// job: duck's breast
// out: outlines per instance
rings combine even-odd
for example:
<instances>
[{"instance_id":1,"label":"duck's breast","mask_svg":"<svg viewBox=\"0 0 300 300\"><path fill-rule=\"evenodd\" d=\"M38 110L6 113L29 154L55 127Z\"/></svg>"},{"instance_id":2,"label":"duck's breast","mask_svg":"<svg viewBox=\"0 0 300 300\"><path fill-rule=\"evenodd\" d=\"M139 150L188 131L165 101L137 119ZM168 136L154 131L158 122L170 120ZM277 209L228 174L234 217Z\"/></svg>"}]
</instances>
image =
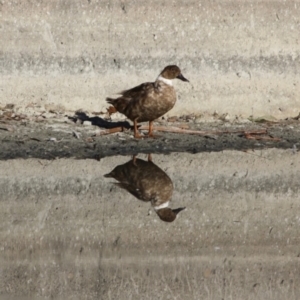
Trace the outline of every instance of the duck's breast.
<instances>
[{"instance_id":1,"label":"duck's breast","mask_svg":"<svg viewBox=\"0 0 300 300\"><path fill-rule=\"evenodd\" d=\"M140 100L140 114L138 118L139 122L147 121L151 121L156 119L160 117L173 108L175 104L176 100L176 95L175 91L173 87L163 83L158 86L156 90L151 91L145 98Z\"/></svg>"}]
</instances>

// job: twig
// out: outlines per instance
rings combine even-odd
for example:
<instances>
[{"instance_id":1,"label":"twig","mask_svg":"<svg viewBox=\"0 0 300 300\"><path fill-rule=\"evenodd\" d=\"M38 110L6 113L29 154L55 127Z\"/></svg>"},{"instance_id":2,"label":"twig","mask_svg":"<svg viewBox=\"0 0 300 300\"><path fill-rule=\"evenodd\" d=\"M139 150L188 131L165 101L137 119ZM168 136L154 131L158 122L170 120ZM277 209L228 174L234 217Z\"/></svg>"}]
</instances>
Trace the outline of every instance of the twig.
<instances>
[{"instance_id":1,"label":"twig","mask_svg":"<svg viewBox=\"0 0 300 300\"><path fill-rule=\"evenodd\" d=\"M123 132L124 131L124 127L114 127L116 128L106 129L102 130L93 135L94 136L106 135L119 132Z\"/></svg>"},{"instance_id":2,"label":"twig","mask_svg":"<svg viewBox=\"0 0 300 300\"><path fill-rule=\"evenodd\" d=\"M227 131L205 131L193 130L176 127L168 126L170 127L162 126L158 126L153 128L154 131L169 132L176 133L191 134L204 136L211 135L232 134L241 134L245 135L246 138L253 139L267 139L276 141L281 139L273 138L269 137L269 138L256 137L252 135L260 135L267 134L267 129L248 131L239 130L231 131L225 130ZM92 136L95 136L106 135L114 133L126 131L124 127L114 127L116 128L106 129L102 130L97 133ZM149 128L148 126L142 125L143 126L139 126L139 130L148 130Z\"/></svg>"},{"instance_id":3,"label":"twig","mask_svg":"<svg viewBox=\"0 0 300 300\"><path fill-rule=\"evenodd\" d=\"M81 139L80 138L81 133L74 131L72 131L73 137L74 135L77 139Z\"/></svg>"},{"instance_id":4,"label":"twig","mask_svg":"<svg viewBox=\"0 0 300 300\"><path fill-rule=\"evenodd\" d=\"M152 129L155 131L173 132L176 133L184 133L200 135L206 136L207 135L229 134L235 134L239 133L247 135L254 135L267 134L267 129L248 131L239 130L235 131L206 131L192 130L175 127L171 127L159 126ZM138 128L141 130L148 130L148 126L143 125Z\"/></svg>"},{"instance_id":5,"label":"twig","mask_svg":"<svg viewBox=\"0 0 300 300\"><path fill-rule=\"evenodd\" d=\"M176 127L170 127L160 126L156 126L158 127L153 127L153 130L156 131L168 132L179 133L185 133L201 135L207 135L208 133L209 132L194 130L184 129ZM146 126L143 125L139 127L139 130L148 130L149 128L150 127Z\"/></svg>"}]
</instances>

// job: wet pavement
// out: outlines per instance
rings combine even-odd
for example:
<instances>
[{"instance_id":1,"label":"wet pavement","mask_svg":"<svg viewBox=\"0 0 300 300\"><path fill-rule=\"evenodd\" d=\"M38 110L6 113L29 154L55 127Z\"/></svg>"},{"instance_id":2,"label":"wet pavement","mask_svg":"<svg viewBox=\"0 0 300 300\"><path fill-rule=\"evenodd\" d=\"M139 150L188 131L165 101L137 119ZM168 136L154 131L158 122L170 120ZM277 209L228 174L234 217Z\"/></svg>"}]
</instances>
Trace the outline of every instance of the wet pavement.
<instances>
[{"instance_id":1,"label":"wet pavement","mask_svg":"<svg viewBox=\"0 0 300 300\"><path fill-rule=\"evenodd\" d=\"M163 124L165 128L169 126L206 132L202 135L195 135L184 133L158 132L158 138L152 138L134 139L128 122L110 122L98 117L90 118L97 126L74 123L69 117L62 117L55 119L41 119L16 121L12 120L2 122L0 128L0 160L19 158L30 158L49 159L74 157L78 159L100 159L107 156L122 155L131 155L141 153L158 153L165 154L175 152L186 152L190 153L209 152L228 150L255 150L271 148L298 150L300 135L300 125L298 120L292 120L277 122L255 123L251 122L237 123L224 122L204 123L182 122L164 122L156 123L155 127ZM112 126L123 126L125 132L99 136L99 132L104 132L102 125L108 128Z\"/></svg>"},{"instance_id":2,"label":"wet pavement","mask_svg":"<svg viewBox=\"0 0 300 300\"><path fill-rule=\"evenodd\" d=\"M300 294L299 230L300 220L299 154L291 149L268 149L248 152L227 150L220 152L208 152L195 154L181 153L144 155L140 154L135 160L130 156L119 156L105 157L99 161L67 158L53 160L31 159L20 159L0 161L0 177L1 259L0 290L12 296L18 295L65 299L167 299L172 292L173 298L184 299L249 299L297 299ZM173 222L164 222L155 207L157 198L167 201L170 209L184 208Z\"/></svg>"}]
</instances>

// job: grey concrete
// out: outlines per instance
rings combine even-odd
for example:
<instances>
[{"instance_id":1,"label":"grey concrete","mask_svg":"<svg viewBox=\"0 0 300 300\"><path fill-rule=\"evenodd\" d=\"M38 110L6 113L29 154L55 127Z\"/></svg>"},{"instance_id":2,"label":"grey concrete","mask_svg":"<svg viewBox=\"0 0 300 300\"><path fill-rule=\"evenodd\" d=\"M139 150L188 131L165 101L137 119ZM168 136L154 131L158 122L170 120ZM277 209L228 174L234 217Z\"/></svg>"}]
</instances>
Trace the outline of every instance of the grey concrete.
<instances>
[{"instance_id":1,"label":"grey concrete","mask_svg":"<svg viewBox=\"0 0 300 300\"><path fill-rule=\"evenodd\" d=\"M216 111L220 114L227 113L232 116L243 117L269 115L279 118L297 115L300 109L300 46L299 41L300 25L299 20L300 10L298 1L183 1L100 1L92 0L14 1L4 0L0 2L1 67L0 106L14 102L21 111L26 111L29 105L44 108L57 107L69 110L105 111L105 97L118 91L146 81L154 80L162 68L167 64L176 63L182 68L184 75L192 81L190 85L176 83L178 94L178 101L169 115L193 113L207 117Z\"/></svg>"},{"instance_id":2,"label":"grey concrete","mask_svg":"<svg viewBox=\"0 0 300 300\"><path fill-rule=\"evenodd\" d=\"M171 207L186 206L186 210L180 213L179 218L170 224L161 222L148 204L140 201L112 184L112 180L102 177L117 165L126 162L130 157L115 157L105 158L100 161L63 159L51 161L33 159L0 161L0 260L0 294L75 299L300 299L300 253L299 249L300 199L299 169L300 155L290 150L271 150L245 152L227 151L218 153L153 155L153 161L169 175L175 185ZM139 157L146 159L145 154Z\"/></svg>"}]
</instances>

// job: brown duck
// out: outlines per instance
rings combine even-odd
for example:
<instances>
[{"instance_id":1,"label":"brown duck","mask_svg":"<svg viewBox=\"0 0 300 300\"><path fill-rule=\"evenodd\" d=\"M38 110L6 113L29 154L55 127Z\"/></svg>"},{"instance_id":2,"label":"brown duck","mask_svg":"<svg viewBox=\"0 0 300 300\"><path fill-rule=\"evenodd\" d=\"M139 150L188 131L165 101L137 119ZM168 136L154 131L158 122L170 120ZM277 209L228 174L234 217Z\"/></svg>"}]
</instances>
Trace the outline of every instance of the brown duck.
<instances>
[{"instance_id":1,"label":"brown duck","mask_svg":"<svg viewBox=\"0 0 300 300\"><path fill-rule=\"evenodd\" d=\"M166 113L173 108L176 101L176 94L172 82L173 79L177 78L183 81L188 81L181 73L180 69L175 65L169 65L160 73L155 82L150 82L144 83L131 89L120 92L121 97L115 99L109 98L105 100L114 106L108 109L110 113L118 111L134 122L134 137L137 138L142 137L138 132L137 123L144 122L149 122L149 131L148 136L153 137L153 121Z\"/></svg>"},{"instance_id":2,"label":"brown duck","mask_svg":"<svg viewBox=\"0 0 300 300\"><path fill-rule=\"evenodd\" d=\"M114 184L126 190L138 199L147 202L151 202L151 204L160 219L167 222L171 222L175 220L178 213L184 209L185 207L174 209L168 208L173 191L173 183L167 174L152 162L151 155L148 155L148 162L135 157L127 163L117 166L108 174L104 175L104 177L116 179L119 182Z\"/></svg>"}]
</instances>

